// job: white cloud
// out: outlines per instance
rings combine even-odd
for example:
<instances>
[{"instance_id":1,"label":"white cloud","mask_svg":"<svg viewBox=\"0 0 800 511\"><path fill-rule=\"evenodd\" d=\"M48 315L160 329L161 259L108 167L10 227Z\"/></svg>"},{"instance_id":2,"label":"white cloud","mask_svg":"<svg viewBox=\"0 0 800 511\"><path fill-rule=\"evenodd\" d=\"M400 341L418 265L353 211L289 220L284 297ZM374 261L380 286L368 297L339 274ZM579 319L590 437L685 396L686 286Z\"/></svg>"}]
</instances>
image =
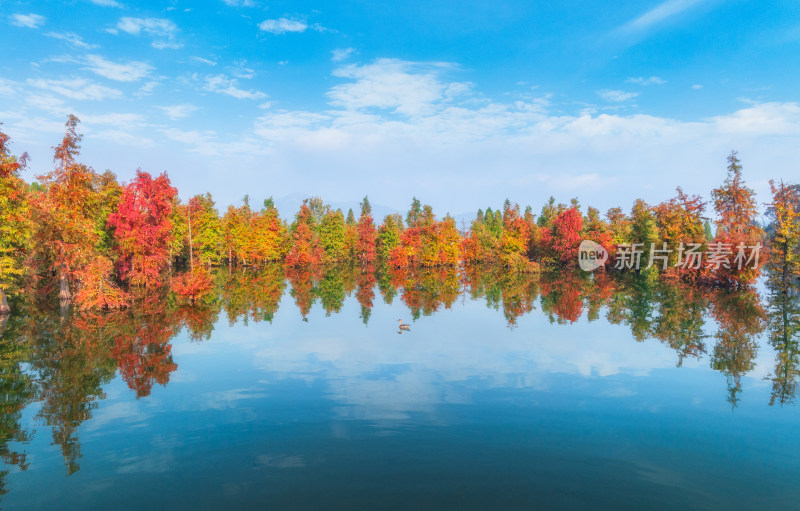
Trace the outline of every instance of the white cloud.
<instances>
[{"instance_id":1,"label":"white cloud","mask_svg":"<svg viewBox=\"0 0 800 511\"><path fill-rule=\"evenodd\" d=\"M255 75L255 70L247 67L247 60L240 60L235 62L231 73L235 76L239 78L246 79L252 79Z\"/></svg>"},{"instance_id":2,"label":"white cloud","mask_svg":"<svg viewBox=\"0 0 800 511\"><path fill-rule=\"evenodd\" d=\"M151 44L155 49L176 49L183 46L175 40L179 29L175 23L168 19L152 18L142 18L124 17L120 19L115 28L109 29L111 33L125 32L132 35L137 35L144 34L154 38Z\"/></svg>"},{"instance_id":3,"label":"white cloud","mask_svg":"<svg viewBox=\"0 0 800 511\"><path fill-rule=\"evenodd\" d=\"M138 81L147 76L153 68L145 62L136 61L132 61L125 63L117 63L109 61L97 55L88 55L84 58L88 66L85 68L98 75L112 80L126 82Z\"/></svg>"},{"instance_id":4,"label":"white cloud","mask_svg":"<svg viewBox=\"0 0 800 511\"><path fill-rule=\"evenodd\" d=\"M156 144L154 140L148 137L144 137L133 134L128 128L124 129L119 129L101 130L92 134L92 138L97 138L126 146L146 148L154 147Z\"/></svg>"},{"instance_id":5,"label":"white cloud","mask_svg":"<svg viewBox=\"0 0 800 511\"><path fill-rule=\"evenodd\" d=\"M40 89L50 91L71 99L77 100L100 101L107 99L112 99L122 97L122 91L100 85L83 78L73 78L71 79L52 80L44 79L27 79L27 84Z\"/></svg>"},{"instance_id":6,"label":"white cloud","mask_svg":"<svg viewBox=\"0 0 800 511\"><path fill-rule=\"evenodd\" d=\"M36 29L45 24L46 18L40 15L31 13L32 14L14 14L9 17L11 25L30 28Z\"/></svg>"},{"instance_id":7,"label":"white cloud","mask_svg":"<svg viewBox=\"0 0 800 511\"><path fill-rule=\"evenodd\" d=\"M283 17L276 19L269 19L265 20L259 24L259 29L266 32L274 34L293 33L301 33L309 29L321 32L327 31L324 27L318 24L309 25L306 21L298 19L291 19Z\"/></svg>"},{"instance_id":8,"label":"white cloud","mask_svg":"<svg viewBox=\"0 0 800 511\"><path fill-rule=\"evenodd\" d=\"M622 30L629 32L642 32L671 18L706 0L667 0L657 6L649 11L623 25Z\"/></svg>"},{"instance_id":9,"label":"white cloud","mask_svg":"<svg viewBox=\"0 0 800 511\"><path fill-rule=\"evenodd\" d=\"M690 87L694 90L699 90L703 88L703 85L699 84L695 84Z\"/></svg>"},{"instance_id":10,"label":"white cloud","mask_svg":"<svg viewBox=\"0 0 800 511\"><path fill-rule=\"evenodd\" d=\"M233 7L253 7L257 4L252 0L222 0L227 5Z\"/></svg>"},{"instance_id":11,"label":"white cloud","mask_svg":"<svg viewBox=\"0 0 800 511\"><path fill-rule=\"evenodd\" d=\"M444 99L448 86L440 80L439 73L444 69L451 68L452 65L441 63L423 64L393 59L380 59L371 64L363 65L349 65L333 71L334 76L351 79L355 81L334 87L327 93L332 105L355 110L369 108L388 109L400 114L412 116L428 112L435 107L436 103Z\"/></svg>"},{"instance_id":12,"label":"white cloud","mask_svg":"<svg viewBox=\"0 0 800 511\"><path fill-rule=\"evenodd\" d=\"M144 127L146 119L144 115L135 113L108 113L106 114L84 114L79 116L83 123L87 125L96 125L113 126L119 128L124 128L130 130L139 127Z\"/></svg>"},{"instance_id":13,"label":"white cloud","mask_svg":"<svg viewBox=\"0 0 800 511\"><path fill-rule=\"evenodd\" d=\"M0 95L10 96L17 94L16 87L16 83L6 79L0 78Z\"/></svg>"},{"instance_id":14,"label":"white cloud","mask_svg":"<svg viewBox=\"0 0 800 511\"><path fill-rule=\"evenodd\" d=\"M39 110L47 112L54 116L61 116L67 109L63 100L50 94L46 94L29 93L25 98L25 104Z\"/></svg>"},{"instance_id":15,"label":"white cloud","mask_svg":"<svg viewBox=\"0 0 800 511\"><path fill-rule=\"evenodd\" d=\"M124 6L115 0L90 0L93 4L105 7L123 8L122 7Z\"/></svg>"},{"instance_id":16,"label":"white cloud","mask_svg":"<svg viewBox=\"0 0 800 511\"><path fill-rule=\"evenodd\" d=\"M189 104L181 104L177 105L160 106L158 108L169 118L173 120L181 119L187 117L192 113L197 110L196 106Z\"/></svg>"},{"instance_id":17,"label":"white cloud","mask_svg":"<svg viewBox=\"0 0 800 511\"><path fill-rule=\"evenodd\" d=\"M800 136L800 106L796 103L786 103L768 102L754 105L737 111L732 114L714 117L709 120L719 133L758 136L772 135L777 136Z\"/></svg>"},{"instance_id":18,"label":"white cloud","mask_svg":"<svg viewBox=\"0 0 800 511\"><path fill-rule=\"evenodd\" d=\"M146 96L152 93L155 88L159 85L159 81L152 80L144 83L140 89L134 93L137 97L141 97Z\"/></svg>"},{"instance_id":19,"label":"white cloud","mask_svg":"<svg viewBox=\"0 0 800 511\"><path fill-rule=\"evenodd\" d=\"M45 36L65 41L72 46L76 48L83 49L91 49L99 47L97 45L84 42L80 36L74 33L58 33L50 32L44 34Z\"/></svg>"},{"instance_id":20,"label":"white cloud","mask_svg":"<svg viewBox=\"0 0 800 511\"><path fill-rule=\"evenodd\" d=\"M261 99L267 97L263 92L252 90L245 90L238 87L238 80L229 78L222 73L217 75L210 75L205 77L205 83L203 88L208 91L227 95L239 99Z\"/></svg>"},{"instance_id":21,"label":"white cloud","mask_svg":"<svg viewBox=\"0 0 800 511\"><path fill-rule=\"evenodd\" d=\"M607 101L614 102L623 102L635 98L640 94L637 92L629 92L618 90L601 90L596 93L603 99Z\"/></svg>"},{"instance_id":22,"label":"white cloud","mask_svg":"<svg viewBox=\"0 0 800 511\"><path fill-rule=\"evenodd\" d=\"M630 78L625 82L637 84L645 86L650 85L662 85L667 83L666 81L656 76L652 76L648 78L640 77Z\"/></svg>"},{"instance_id":23,"label":"white cloud","mask_svg":"<svg viewBox=\"0 0 800 511\"><path fill-rule=\"evenodd\" d=\"M354 52L355 54L355 49L351 47L346 48L332 50L331 54L332 54L331 60L334 62L339 62L348 59Z\"/></svg>"},{"instance_id":24,"label":"white cloud","mask_svg":"<svg viewBox=\"0 0 800 511\"><path fill-rule=\"evenodd\" d=\"M193 56L189 59L195 62L205 64L213 67L217 65L218 64L214 61L204 58L196 56Z\"/></svg>"}]
</instances>

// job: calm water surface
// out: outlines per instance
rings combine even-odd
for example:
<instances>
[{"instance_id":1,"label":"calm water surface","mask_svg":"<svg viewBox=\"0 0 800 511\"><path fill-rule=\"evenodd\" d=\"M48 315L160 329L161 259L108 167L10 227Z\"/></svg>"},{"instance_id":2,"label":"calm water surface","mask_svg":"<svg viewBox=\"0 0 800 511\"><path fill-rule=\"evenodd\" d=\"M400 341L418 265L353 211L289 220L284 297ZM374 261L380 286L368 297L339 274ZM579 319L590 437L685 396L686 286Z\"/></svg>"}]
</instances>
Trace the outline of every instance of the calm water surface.
<instances>
[{"instance_id":1,"label":"calm water surface","mask_svg":"<svg viewBox=\"0 0 800 511\"><path fill-rule=\"evenodd\" d=\"M4 461L2 509L710 509L799 509L800 501L800 414L793 402L797 372L794 303L770 301L770 290L734 295L641 283L531 277L520 279L458 274L372 278L362 275L293 277L271 275L220 275L218 296L197 307L180 306L167 299L115 315L87 316L26 311L11 318L4 334L2 452ZM398 335L398 317L410 324L410 331Z\"/></svg>"}]
</instances>

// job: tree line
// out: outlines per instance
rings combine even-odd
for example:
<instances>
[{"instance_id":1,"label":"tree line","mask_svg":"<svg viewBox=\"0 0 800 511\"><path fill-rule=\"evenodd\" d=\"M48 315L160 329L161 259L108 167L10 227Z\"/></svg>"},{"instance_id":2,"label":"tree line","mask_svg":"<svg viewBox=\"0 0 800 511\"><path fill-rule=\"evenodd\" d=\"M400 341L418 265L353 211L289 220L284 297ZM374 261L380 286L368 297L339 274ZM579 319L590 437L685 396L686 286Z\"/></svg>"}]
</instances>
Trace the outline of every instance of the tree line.
<instances>
[{"instance_id":1,"label":"tree line","mask_svg":"<svg viewBox=\"0 0 800 511\"><path fill-rule=\"evenodd\" d=\"M98 173L78 160L82 136L78 132L79 119L70 115L61 144L54 147L54 169L29 184L19 177L28 160L25 154L17 158L9 150L9 137L0 131L0 315L10 311L6 295L32 290L42 296L58 296L62 305L73 303L80 309L113 309L127 306L132 295L167 286L183 299L192 302L213 286L209 269L218 265L259 266L278 261L293 269L306 270L328 265L349 264L364 267L413 268L450 267L483 263L496 265L515 273L538 272L577 266L579 242L588 238L603 247L610 256L599 269L657 273L665 278L724 287L746 287L758 277L769 253L770 269L792 279L800 275L800 186L770 181L772 196L767 209L771 222L766 227L759 224L756 195L743 181L741 164L735 152L730 153L725 181L711 192L714 226L706 215L708 203L677 188L676 196L655 206L636 199L630 213L614 207L604 215L591 206L583 212L577 199L558 205L552 196L538 215L507 200L501 209L480 211L467 230L460 231L451 215L438 220L431 207L414 198L406 216L391 214L376 225L367 196L363 199L359 216L333 209L317 197L305 200L291 222L281 218L271 198L254 208L247 197L241 207L230 206L220 215L210 192L181 202L166 173L155 177L140 170L132 181L122 186L112 172ZM765 246L763 255L740 269L732 265L681 264L686 245L702 250L723 247L731 254L739 247ZM619 248L639 243L641 260L652 262L656 249L663 259L663 269L615 267Z\"/></svg>"}]
</instances>

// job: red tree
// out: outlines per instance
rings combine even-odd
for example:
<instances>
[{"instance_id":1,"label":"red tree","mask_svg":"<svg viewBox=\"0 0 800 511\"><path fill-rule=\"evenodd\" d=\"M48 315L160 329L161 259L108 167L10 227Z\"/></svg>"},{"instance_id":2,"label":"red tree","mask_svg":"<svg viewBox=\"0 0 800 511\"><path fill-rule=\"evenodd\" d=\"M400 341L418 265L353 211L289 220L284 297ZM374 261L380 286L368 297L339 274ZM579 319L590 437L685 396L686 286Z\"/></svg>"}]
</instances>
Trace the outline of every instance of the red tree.
<instances>
[{"instance_id":1,"label":"red tree","mask_svg":"<svg viewBox=\"0 0 800 511\"><path fill-rule=\"evenodd\" d=\"M581 215L575 207L568 209L557 215L553 222L551 230L545 232L545 241L553 251L556 258L562 263L568 265L577 263L577 252L581 239L580 235L583 224L583 220Z\"/></svg>"},{"instance_id":2,"label":"red tree","mask_svg":"<svg viewBox=\"0 0 800 511\"><path fill-rule=\"evenodd\" d=\"M315 232L315 224L311 209L305 201L296 216L296 221L292 235L292 245L290 250L286 257L286 265L297 267L318 265L322 258L322 251L319 245L318 238Z\"/></svg>"},{"instance_id":3,"label":"red tree","mask_svg":"<svg viewBox=\"0 0 800 511\"><path fill-rule=\"evenodd\" d=\"M129 282L130 286L140 286L151 287L160 283L169 265L169 249L172 226L170 219L173 201L178 191L171 186L166 173L162 174L154 180L149 173L138 170L136 179L125 187L116 212L109 216L108 223L114 230L118 256L117 263L121 277Z\"/></svg>"},{"instance_id":4,"label":"red tree","mask_svg":"<svg viewBox=\"0 0 800 511\"><path fill-rule=\"evenodd\" d=\"M355 253L357 260L360 264L369 265L375 261L376 255L376 239L377 235L376 230L371 213L371 206L366 196L361 204L361 214L356 227L357 233L357 239L355 249Z\"/></svg>"}]
</instances>

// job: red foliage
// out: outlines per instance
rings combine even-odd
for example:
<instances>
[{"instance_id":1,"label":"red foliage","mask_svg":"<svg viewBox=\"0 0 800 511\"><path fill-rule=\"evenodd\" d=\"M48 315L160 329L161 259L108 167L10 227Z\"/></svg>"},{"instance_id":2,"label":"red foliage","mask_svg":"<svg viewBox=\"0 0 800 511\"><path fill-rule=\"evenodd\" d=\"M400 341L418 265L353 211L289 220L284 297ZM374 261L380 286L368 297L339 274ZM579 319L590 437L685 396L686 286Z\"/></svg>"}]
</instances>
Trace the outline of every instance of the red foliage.
<instances>
[{"instance_id":1,"label":"red foliage","mask_svg":"<svg viewBox=\"0 0 800 511\"><path fill-rule=\"evenodd\" d=\"M148 173L138 170L136 179L124 188L116 213L111 214L108 219L109 226L113 227L118 253L117 265L121 276L133 286L151 287L160 283L169 264L169 247L172 225L169 219L177 190L170 185L170 181L165 173L154 179Z\"/></svg>"},{"instance_id":2,"label":"red foliage","mask_svg":"<svg viewBox=\"0 0 800 511\"><path fill-rule=\"evenodd\" d=\"M300 210L297 215L297 225L292 236L293 242L290 250L286 257L286 264L293 267L313 266L318 265L321 261L323 257L322 249L319 245L317 237L312 227L312 214L311 210L307 204L303 203Z\"/></svg>"},{"instance_id":3,"label":"red foliage","mask_svg":"<svg viewBox=\"0 0 800 511\"><path fill-rule=\"evenodd\" d=\"M565 276L558 280L543 282L541 286L541 293L543 304L543 308L549 309L560 321L572 323L577 322L581 317L583 310L583 301L582 301L580 284L569 277Z\"/></svg>"},{"instance_id":4,"label":"red foliage","mask_svg":"<svg viewBox=\"0 0 800 511\"><path fill-rule=\"evenodd\" d=\"M177 365L172 358L169 340L175 332L173 327L167 325L163 314L142 317L135 331L121 335L115 339L115 345L112 352L112 356L117 362L121 376L131 389L136 391L137 398L149 395L154 383L165 385L169 382L170 373L177 369Z\"/></svg>"},{"instance_id":5,"label":"red foliage","mask_svg":"<svg viewBox=\"0 0 800 511\"><path fill-rule=\"evenodd\" d=\"M193 303L211 291L213 287L211 276L203 266L198 266L193 269L178 276L173 279L171 284L174 292Z\"/></svg>"},{"instance_id":6,"label":"red foliage","mask_svg":"<svg viewBox=\"0 0 800 511\"><path fill-rule=\"evenodd\" d=\"M376 260L376 242L377 232L371 215L362 215L359 219L358 223L356 227L357 233L357 237L355 249L355 254L359 263L365 265L370 265Z\"/></svg>"},{"instance_id":7,"label":"red foliage","mask_svg":"<svg viewBox=\"0 0 800 511\"><path fill-rule=\"evenodd\" d=\"M546 243L552 250L556 258L564 264L569 265L573 265L577 263L577 253L581 238L580 234L583 224L583 220L581 215L576 208L573 207L564 211L556 216L552 225L552 230L547 230L543 229L543 237Z\"/></svg>"}]
</instances>

